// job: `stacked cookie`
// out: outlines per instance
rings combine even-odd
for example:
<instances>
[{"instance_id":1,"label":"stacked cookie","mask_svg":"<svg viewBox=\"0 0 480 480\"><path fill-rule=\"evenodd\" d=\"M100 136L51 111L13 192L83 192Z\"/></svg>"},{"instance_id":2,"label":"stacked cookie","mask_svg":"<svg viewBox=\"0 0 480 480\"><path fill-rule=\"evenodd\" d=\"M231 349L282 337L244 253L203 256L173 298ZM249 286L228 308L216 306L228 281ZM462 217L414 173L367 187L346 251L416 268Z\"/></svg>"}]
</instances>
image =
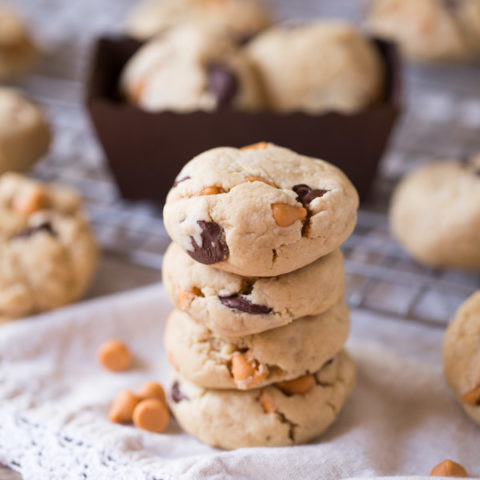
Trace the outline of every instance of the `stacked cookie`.
<instances>
[{"instance_id":1,"label":"stacked cookie","mask_svg":"<svg viewBox=\"0 0 480 480\"><path fill-rule=\"evenodd\" d=\"M183 428L207 443L223 448L288 445L305 442L319 435L335 420L354 383L354 364L342 349L349 333L349 313L343 301L344 283L343 258L338 247L351 233L355 225L358 197L354 187L340 170L324 161L301 156L290 150L270 144L260 143L246 148L216 148L197 156L183 168L167 198L164 213L165 225L174 242L166 252L163 271L165 287L176 309L169 318L165 338L169 358L176 371L170 397L172 409Z\"/></svg>"}]
</instances>

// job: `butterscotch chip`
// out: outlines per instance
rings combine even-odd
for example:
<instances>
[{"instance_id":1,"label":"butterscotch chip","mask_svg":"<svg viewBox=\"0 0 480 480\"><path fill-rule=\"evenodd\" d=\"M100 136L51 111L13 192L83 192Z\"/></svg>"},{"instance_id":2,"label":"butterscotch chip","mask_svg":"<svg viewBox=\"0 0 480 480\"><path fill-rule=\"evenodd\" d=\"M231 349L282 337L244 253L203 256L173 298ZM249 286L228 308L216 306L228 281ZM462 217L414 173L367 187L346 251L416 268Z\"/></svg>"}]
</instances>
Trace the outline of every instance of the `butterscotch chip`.
<instances>
[{"instance_id":1,"label":"butterscotch chip","mask_svg":"<svg viewBox=\"0 0 480 480\"><path fill-rule=\"evenodd\" d=\"M223 193L225 192L223 188L222 187L214 186L205 186L207 187L203 187L199 195L203 196L206 195L214 195L218 194Z\"/></svg>"},{"instance_id":2,"label":"butterscotch chip","mask_svg":"<svg viewBox=\"0 0 480 480\"><path fill-rule=\"evenodd\" d=\"M280 382L275 384L280 390L289 395L302 394L306 394L312 389L315 384L315 380L313 375L306 375L289 381Z\"/></svg>"},{"instance_id":3,"label":"butterscotch chip","mask_svg":"<svg viewBox=\"0 0 480 480\"><path fill-rule=\"evenodd\" d=\"M472 405L480 405L480 385L477 386L477 387L466 393L461 396L462 403L463 402Z\"/></svg>"},{"instance_id":4,"label":"butterscotch chip","mask_svg":"<svg viewBox=\"0 0 480 480\"><path fill-rule=\"evenodd\" d=\"M110 421L117 423L127 423L132 421L134 409L140 401L140 398L139 398L131 392L127 390L123 390L118 394L116 398L112 404L110 409L109 416Z\"/></svg>"},{"instance_id":5,"label":"butterscotch chip","mask_svg":"<svg viewBox=\"0 0 480 480\"><path fill-rule=\"evenodd\" d=\"M163 387L159 384L155 382L150 382L145 384L139 389L137 393L138 397L143 398L141 399L155 398L161 401L165 402L165 393Z\"/></svg>"},{"instance_id":6,"label":"butterscotch chip","mask_svg":"<svg viewBox=\"0 0 480 480\"><path fill-rule=\"evenodd\" d=\"M249 358L248 351L245 355L239 352L235 352L232 357L232 373L235 383L241 388L252 388L265 378L268 372L264 371L260 371L257 369L258 365L256 360L252 358Z\"/></svg>"},{"instance_id":7,"label":"butterscotch chip","mask_svg":"<svg viewBox=\"0 0 480 480\"><path fill-rule=\"evenodd\" d=\"M160 433L166 429L168 425L170 417L169 410L164 402L155 398L150 398L141 401L135 408L133 414L133 421L136 426L141 429L156 433Z\"/></svg>"},{"instance_id":8,"label":"butterscotch chip","mask_svg":"<svg viewBox=\"0 0 480 480\"><path fill-rule=\"evenodd\" d=\"M266 142L260 142L246 146L240 148L241 151L256 150L262 150L268 148L268 143Z\"/></svg>"},{"instance_id":9,"label":"butterscotch chip","mask_svg":"<svg viewBox=\"0 0 480 480\"><path fill-rule=\"evenodd\" d=\"M126 370L132 365L132 356L126 345L124 343L117 340L111 340L104 343L99 349L97 354L99 361L106 369L117 372Z\"/></svg>"},{"instance_id":10,"label":"butterscotch chip","mask_svg":"<svg viewBox=\"0 0 480 480\"><path fill-rule=\"evenodd\" d=\"M200 289L196 287L193 287L189 290L183 290L178 287L178 297L179 305L181 310L186 311L189 307L191 303L196 296L203 296L203 295Z\"/></svg>"},{"instance_id":11,"label":"butterscotch chip","mask_svg":"<svg viewBox=\"0 0 480 480\"><path fill-rule=\"evenodd\" d=\"M44 188L40 186L35 186L27 192L22 192L22 194L15 198L13 204L13 209L17 212L24 215L30 215L46 207L47 200L47 196L46 192Z\"/></svg>"},{"instance_id":12,"label":"butterscotch chip","mask_svg":"<svg viewBox=\"0 0 480 480\"><path fill-rule=\"evenodd\" d=\"M252 182L258 181L269 185L276 188L278 187L273 183L263 178L254 176L248 176L246 177L247 181Z\"/></svg>"},{"instance_id":13,"label":"butterscotch chip","mask_svg":"<svg viewBox=\"0 0 480 480\"><path fill-rule=\"evenodd\" d=\"M305 208L301 207L297 207L282 203L273 203L271 206L272 210L272 214L274 218L277 225L281 227L287 227L299 220L302 221L306 218L307 212Z\"/></svg>"},{"instance_id":14,"label":"butterscotch chip","mask_svg":"<svg viewBox=\"0 0 480 480\"><path fill-rule=\"evenodd\" d=\"M447 459L442 462L433 468L429 476L450 477L468 477L468 473L466 471L463 466L451 460Z\"/></svg>"},{"instance_id":15,"label":"butterscotch chip","mask_svg":"<svg viewBox=\"0 0 480 480\"><path fill-rule=\"evenodd\" d=\"M277 410L276 409L274 402L271 396L267 393L263 391L262 391L259 396L259 401L265 413L273 413Z\"/></svg>"}]
</instances>

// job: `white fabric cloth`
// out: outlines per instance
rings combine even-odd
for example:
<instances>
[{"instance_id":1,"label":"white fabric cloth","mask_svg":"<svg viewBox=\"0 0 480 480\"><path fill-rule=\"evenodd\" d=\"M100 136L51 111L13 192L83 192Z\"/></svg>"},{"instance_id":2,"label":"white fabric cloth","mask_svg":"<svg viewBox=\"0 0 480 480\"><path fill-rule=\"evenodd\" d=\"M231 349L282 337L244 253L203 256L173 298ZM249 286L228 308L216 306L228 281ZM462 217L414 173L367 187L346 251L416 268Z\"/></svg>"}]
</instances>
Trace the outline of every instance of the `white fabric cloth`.
<instances>
[{"instance_id":1,"label":"white fabric cloth","mask_svg":"<svg viewBox=\"0 0 480 480\"><path fill-rule=\"evenodd\" d=\"M0 329L0 461L21 472L26 480L89 479L143 480L254 479L342 479L354 476L369 477L380 475L428 475L432 467L446 458L461 462L472 476L480 474L480 429L467 419L446 386L441 373L440 354L443 331L374 316L354 311L352 337L349 348L358 365L358 386L334 426L317 442L304 446L266 449L258 448L223 451L211 448L184 434L173 421L165 434L151 434L132 427L112 424L107 420L108 406L118 391L124 388L135 390L145 381L157 380L165 384L170 374L162 339L164 325L171 307L160 285L81 304L32 319L8 324ZM96 350L103 341L112 337L125 340L137 358L135 368L128 372L116 374L105 371L97 363Z\"/></svg>"}]
</instances>

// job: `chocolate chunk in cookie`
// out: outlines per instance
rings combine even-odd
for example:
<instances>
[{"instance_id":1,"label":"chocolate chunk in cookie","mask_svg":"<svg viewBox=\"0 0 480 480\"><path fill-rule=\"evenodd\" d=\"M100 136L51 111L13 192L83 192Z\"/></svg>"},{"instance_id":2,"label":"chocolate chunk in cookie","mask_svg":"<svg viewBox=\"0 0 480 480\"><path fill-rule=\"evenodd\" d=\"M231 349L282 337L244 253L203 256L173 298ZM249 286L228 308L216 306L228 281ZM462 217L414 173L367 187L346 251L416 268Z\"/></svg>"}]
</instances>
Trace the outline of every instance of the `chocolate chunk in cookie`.
<instances>
[{"instance_id":1,"label":"chocolate chunk in cookie","mask_svg":"<svg viewBox=\"0 0 480 480\"><path fill-rule=\"evenodd\" d=\"M172 384L171 391L171 396L172 400L176 403L178 403L184 400L188 400L188 397L181 391L180 386L178 381L176 381Z\"/></svg>"},{"instance_id":2,"label":"chocolate chunk in cookie","mask_svg":"<svg viewBox=\"0 0 480 480\"><path fill-rule=\"evenodd\" d=\"M268 307L269 306L255 304L253 303L245 297L237 294L227 296L220 296L219 298L222 304L230 308L241 311L251 314L268 314L272 312L272 308Z\"/></svg>"},{"instance_id":3,"label":"chocolate chunk in cookie","mask_svg":"<svg viewBox=\"0 0 480 480\"><path fill-rule=\"evenodd\" d=\"M228 257L229 250L224 238L224 233L222 228L215 222L197 221L202 230L201 236L202 242L199 246L192 236L191 239L193 250L187 252L195 260L206 265L217 263L222 261Z\"/></svg>"},{"instance_id":4,"label":"chocolate chunk in cookie","mask_svg":"<svg viewBox=\"0 0 480 480\"><path fill-rule=\"evenodd\" d=\"M228 66L220 64L210 64L207 69L208 75L208 90L214 95L217 100L218 106L229 106L238 92L238 80L235 74Z\"/></svg>"},{"instance_id":5,"label":"chocolate chunk in cookie","mask_svg":"<svg viewBox=\"0 0 480 480\"><path fill-rule=\"evenodd\" d=\"M292 189L297 195L297 200L305 206L311 203L315 198L319 198L326 194L329 190L319 189L313 189L309 186L305 184L300 184L298 185L293 185Z\"/></svg>"}]
</instances>

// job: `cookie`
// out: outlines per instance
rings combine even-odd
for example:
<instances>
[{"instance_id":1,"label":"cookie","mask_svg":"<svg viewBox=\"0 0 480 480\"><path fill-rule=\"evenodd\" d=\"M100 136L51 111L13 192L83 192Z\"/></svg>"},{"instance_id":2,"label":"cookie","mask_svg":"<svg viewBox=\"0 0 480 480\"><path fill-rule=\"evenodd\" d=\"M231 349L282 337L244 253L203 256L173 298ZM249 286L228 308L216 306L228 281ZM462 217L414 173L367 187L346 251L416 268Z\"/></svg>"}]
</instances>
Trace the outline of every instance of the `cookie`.
<instances>
[{"instance_id":1,"label":"cookie","mask_svg":"<svg viewBox=\"0 0 480 480\"><path fill-rule=\"evenodd\" d=\"M229 107L246 110L258 109L262 104L261 95L254 72L247 57L219 29L209 30L202 28L181 28L151 41L141 48L128 62L121 76L121 91L129 101L145 110L154 112L165 110L180 112L189 112L197 110L211 111L221 108Z\"/></svg>"},{"instance_id":2,"label":"cookie","mask_svg":"<svg viewBox=\"0 0 480 480\"><path fill-rule=\"evenodd\" d=\"M347 340L350 326L348 307L341 301L322 314L299 319L289 325L249 336L230 338L217 336L210 330L190 318L186 313L176 310L169 317L165 335L165 344L171 362L180 373L191 381L206 388L223 389L246 389L258 388L269 384L293 379L317 370L340 351Z\"/></svg>"},{"instance_id":3,"label":"cookie","mask_svg":"<svg viewBox=\"0 0 480 480\"><path fill-rule=\"evenodd\" d=\"M0 5L0 80L4 80L8 78L16 76L22 73L30 67L37 54L37 50L22 20L19 19L14 12Z\"/></svg>"},{"instance_id":4,"label":"cookie","mask_svg":"<svg viewBox=\"0 0 480 480\"><path fill-rule=\"evenodd\" d=\"M0 87L0 174L9 171L24 171L28 169L42 156L47 153L51 140L49 127L40 108L18 91L12 88Z\"/></svg>"},{"instance_id":5,"label":"cookie","mask_svg":"<svg viewBox=\"0 0 480 480\"><path fill-rule=\"evenodd\" d=\"M67 187L49 186L13 173L7 173L0 176L0 321L5 321L30 315L60 307L77 299L84 293L91 279L96 262L97 252L96 245L84 215L80 199L77 194Z\"/></svg>"},{"instance_id":6,"label":"cookie","mask_svg":"<svg viewBox=\"0 0 480 480\"><path fill-rule=\"evenodd\" d=\"M446 331L443 348L443 357L444 373L449 384L458 398L467 414L480 424L480 302L480 290L478 290L459 308L454 319Z\"/></svg>"},{"instance_id":7,"label":"cookie","mask_svg":"<svg viewBox=\"0 0 480 480\"><path fill-rule=\"evenodd\" d=\"M378 36L393 40L400 45L402 52L408 57L414 60L432 62L470 59L480 55L480 1L474 0L374 0L368 13L367 28Z\"/></svg>"},{"instance_id":8,"label":"cookie","mask_svg":"<svg viewBox=\"0 0 480 480\"><path fill-rule=\"evenodd\" d=\"M407 251L419 262L429 266L449 268L480 269L480 155L469 162L435 163L418 168L404 178L394 192L390 213L392 233Z\"/></svg>"},{"instance_id":9,"label":"cookie","mask_svg":"<svg viewBox=\"0 0 480 480\"><path fill-rule=\"evenodd\" d=\"M168 195L164 209L164 223L169 234L195 261L243 276L272 276L281 275L300 268L335 250L352 232L355 226L358 204L357 192L346 176L339 169L324 161L300 155L288 149L271 144L263 143L240 149L224 147L212 149L199 155L184 166Z\"/></svg>"},{"instance_id":10,"label":"cookie","mask_svg":"<svg viewBox=\"0 0 480 480\"><path fill-rule=\"evenodd\" d=\"M343 295L345 284L343 257L339 249L300 269L278 277L262 278L243 277L206 266L195 261L177 245L172 243L165 254L162 268L164 285L169 296L175 307L186 312L194 319L219 335L235 337L248 335L283 326L300 317L322 313L339 301Z\"/></svg>"},{"instance_id":11,"label":"cookie","mask_svg":"<svg viewBox=\"0 0 480 480\"><path fill-rule=\"evenodd\" d=\"M291 28L279 26L272 28L254 39L249 45L248 50L264 86L270 108L279 112L302 111L317 113L335 111L346 113L358 112L381 100L384 92L384 67L379 52L372 42L361 33L347 23L330 21L326 21Z\"/></svg>"},{"instance_id":12,"label":"cookie","mask_svg":"<svg viewBox=\"0 0 480 480\"><path fill-rule=\"evenodd\" d=\"M226 449L259 446L278 446L298 444L307 442L323 433L336 419L343 405L353 389L355 378L355 368L353 362L345 352L340 352L334 360L312 375L302 378L297 381L245 392L232 390L208 390L198 386L179 376L174 379L169 396L170 405L177 420L184 430L210 445Z\"/></svg>"},{"instance_id":13,"label":"cookie","mask_svg":"<svg viewBox=\"0 0 480 480\"><path fill-rule=\"evenodd\" d=\"M151 0L141 4L133 10L127 19L126 26L128 33L132 36L139 39L146 39L168 31L173 28L186 24L214 26L219 26L226 29L231 37L240 42L250 38L258 32L270 25L272 21L269 13L263 5L251 0Z\"/></svg>"}]
</instances>

